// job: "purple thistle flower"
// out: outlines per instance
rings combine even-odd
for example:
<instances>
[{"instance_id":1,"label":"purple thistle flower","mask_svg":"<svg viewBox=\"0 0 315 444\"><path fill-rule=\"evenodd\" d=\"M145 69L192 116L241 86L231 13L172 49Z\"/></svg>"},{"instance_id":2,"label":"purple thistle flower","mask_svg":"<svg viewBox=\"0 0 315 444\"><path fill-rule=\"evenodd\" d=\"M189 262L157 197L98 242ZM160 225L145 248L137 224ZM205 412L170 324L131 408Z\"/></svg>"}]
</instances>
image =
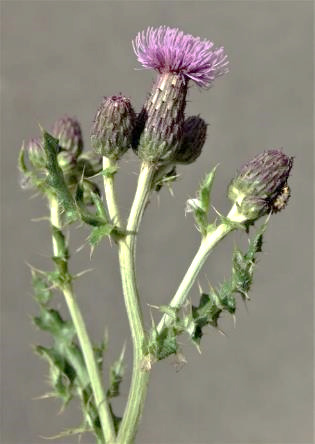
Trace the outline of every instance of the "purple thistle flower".
<instances>
[{"instance_id":1,"label":"purple thistle flower","mask_svg":"<svg viewBox=\"0 0 315 444\"><path fill-rule=\"evenodd\" d=\"M214 43L208 40L186 34L178 29L164 26L157 27L159 28L148 27L146 31L139 32L135 39L132 41L133 48L138 60L145 69L153 69L161 73L170 72L179 74L195 81L197 85L205 88L210 87L216 78L228 72L228 61L223 47L218 48L214 48Z\"/></svg>"}]
</instances>

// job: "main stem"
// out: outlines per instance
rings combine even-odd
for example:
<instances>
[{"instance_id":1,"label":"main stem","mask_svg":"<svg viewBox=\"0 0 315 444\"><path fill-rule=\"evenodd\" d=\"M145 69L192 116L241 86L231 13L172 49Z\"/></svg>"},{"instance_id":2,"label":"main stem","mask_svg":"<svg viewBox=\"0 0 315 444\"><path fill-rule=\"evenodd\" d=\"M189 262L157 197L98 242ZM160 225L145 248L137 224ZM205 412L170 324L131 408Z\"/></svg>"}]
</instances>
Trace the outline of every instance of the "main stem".
<instances>
[{"instance_id":1,"label":"main stem","mask_svg":"<svg viewBox=\"0 0 315 444\"><path fill-rule=\"evenodd\" d=\"M136 434L137 428L143 409L149 377L149 372L143 369L143 347L146 334L143 323L143 319L136 280L135 259L136 238L143 213L150 193L154 169L153 165L143 162L139 176L137 188L136 192L128 220L125 236L118 241L119 258L121 277L126 309L130 326L133 346L133 367L132 376L129 394L122 422L120 426L117 443L122 444L128 444L133 442ZM106 178L105 183L106 200L108 204L108 208L112 221L117 213L116 209L117 207L116 202L111 202L114 198L113 184L108 182Z\"/></svg>"},{"instance_id":2,"label":"main stem","mask_svg":"<svg viewBox=\"0 0 315 444\"><path fill-rule=\"evenodd\" d=\"M83 355L90 381L96 405L99 415L102 430L105 442L109 444L114 443L116 437L112 418L105 394L102 386L101 379L95 358L92 345L81 313L73 292L71 282L62 285L62 289L76 332ZM51 224L61 230L61 223L59 213L59 207L56 199L50 199L50 214ZM58 245L53 237L53 253L56 257L60 256Z\"/></svg>"}]
</instances>

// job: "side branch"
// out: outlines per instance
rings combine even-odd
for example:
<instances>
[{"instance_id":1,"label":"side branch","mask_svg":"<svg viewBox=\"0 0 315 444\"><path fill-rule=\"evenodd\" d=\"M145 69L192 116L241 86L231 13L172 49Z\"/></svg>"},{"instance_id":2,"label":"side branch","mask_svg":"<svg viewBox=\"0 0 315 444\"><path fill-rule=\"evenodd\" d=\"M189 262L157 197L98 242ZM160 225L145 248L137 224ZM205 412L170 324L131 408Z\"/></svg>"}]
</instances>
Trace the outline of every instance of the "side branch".
<instances>
[{"instance_id":1,"label":"side branch","mask_svg":"<svg viewBox=\"0 0 315 444\"><path fill-rule=\"evenodd\" d=\"M244 218L239 214L235 205L234 205L226 218L226 222L222 222L215 230L210 232L203 238L200 246L194 258L169 305L170 307L179 308L184 304L188 296L189 292L195 281L201 269L214 247L229 233L237 228L240 223L244 222ZM157 332L160 333L164 327L169 325L171 319L168 314L164 314L157 327Z\"/></svg>"}]
</instances>

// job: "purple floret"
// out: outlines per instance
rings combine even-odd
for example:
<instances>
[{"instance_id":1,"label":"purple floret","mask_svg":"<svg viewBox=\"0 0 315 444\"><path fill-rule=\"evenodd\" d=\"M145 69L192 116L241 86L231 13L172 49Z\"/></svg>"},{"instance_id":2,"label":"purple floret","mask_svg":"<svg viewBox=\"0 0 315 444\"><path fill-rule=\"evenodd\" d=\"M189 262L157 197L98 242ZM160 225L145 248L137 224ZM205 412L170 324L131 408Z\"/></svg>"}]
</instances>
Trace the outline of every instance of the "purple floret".
<instances>
[{"instance_id":1,"label":"purple floret","mask_svg":"<svg viewBox=\"0 0 315 444\"><path fill-rule=\"evenodd\" d=\"M164 26L156 28L150 27L145 31L140 32L132 42L133 48L138 60L144 68L156 70L161 73L167 72L171 72L183 75L195 81L201 87L210 87L213 81L218 77L228 72L228 61L223 47L215 48L213 42L186 34L178 29Z\"/></svg>"}]
</instances>

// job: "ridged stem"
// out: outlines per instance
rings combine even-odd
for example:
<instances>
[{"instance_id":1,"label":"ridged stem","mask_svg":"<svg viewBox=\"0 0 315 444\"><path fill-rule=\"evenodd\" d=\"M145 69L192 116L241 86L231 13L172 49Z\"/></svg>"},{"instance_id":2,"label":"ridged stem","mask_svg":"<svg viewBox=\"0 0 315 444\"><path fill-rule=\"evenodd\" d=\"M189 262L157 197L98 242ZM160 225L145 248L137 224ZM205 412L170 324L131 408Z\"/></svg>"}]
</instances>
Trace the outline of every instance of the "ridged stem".
<instances>
[{"instance_id":1,"label":"ridged stem","mask_svg":"<svg viewBox=\"0 0 315 444\"><path fill-rule=\"evenodd\" d=\"M119 256L121 276L126 308L129 321L133 345L133 368L130 389L127 403L117 439L117 443L122 444L128 444L134 442L135 437L139 421L143 410L149 377L149 371L143 369L143 347L146 334L143 325L143 320L136 279L135 258L136 238L144 209L148 200L155 168L150 164L143 162L139 176L137 188L136 192L128 220L126 231L126 236L119 241Z\"/></svg>"},{"instance_id":2,"label":"ridged stem","mask_svg":"<svg viewBox=\"0 0 315 444\"><path fill-rule=\"evenodd\" d=\"M92 345L86 328L85 323L75 297L71 283L71 281L62 285L61 289L63 292L68 309L77 334L78 339L83 355L85 363L92 389L96 405L99 415L101 426L104 438L104 442L111 444L115 442L115 432L111 414L107 400L101 382L101 377L97 365ZM59 212L59 208L57 200L52 198L50 201L50 214L51 224L58 229L61 229L61 224ZM57 243L53 236L53 253L55 257L62 256Z\"/></svg>"}]
</instances>

